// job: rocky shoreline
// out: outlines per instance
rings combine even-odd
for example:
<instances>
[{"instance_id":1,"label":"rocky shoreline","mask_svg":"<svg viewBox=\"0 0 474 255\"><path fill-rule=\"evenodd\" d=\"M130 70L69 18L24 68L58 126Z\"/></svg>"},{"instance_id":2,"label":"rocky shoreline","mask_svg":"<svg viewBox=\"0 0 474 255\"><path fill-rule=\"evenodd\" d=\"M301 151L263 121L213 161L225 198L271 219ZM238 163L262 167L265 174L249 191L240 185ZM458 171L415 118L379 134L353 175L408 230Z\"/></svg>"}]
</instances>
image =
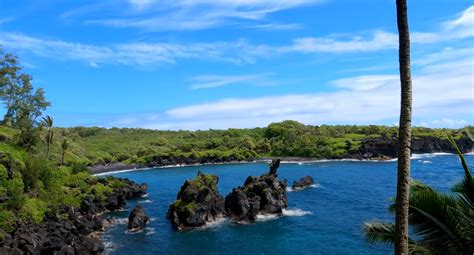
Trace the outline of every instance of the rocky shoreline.
<instances>
[{"instance_id":1,"label":"rocky shoreline","mask_svg":"<svg viewBox=\"0 0 474 255\"><path fill-rule=\"evenodd\" d=\"M93 174L100 174L114 171L172 167L189 166L214 165L219 164L234 164L260 162L271 162L273 159L278 158L283 162L293 162L297 163L302 162L312 162L324 160L362 160L385 161L396 159L397 155L398 138L384 136L379 138L370 138L363 140L359 148L355 150L349 150L344 156L326 159L316 158L292 157L270 157L250 158L246 160L240 161L230 158L222 160L217 160L213 158L208 158L196 159L177 157L168 157L156 158L148 164L144 165L136 164L126 164L122 162L117 162L106 164L102 164L91 166L90 169ZM412 154L438 153L455 153L451 145L448 140L435 137L414 137L412 143ZM474 141L465 136L457 140L458 146L463 153L474 152ZM349 148L354 145L348 143L347 146Z\"/></svg>"},{"instance_id":2,"label":"rocky shoreline","mask_svg":"<svg viewBox=\"0 0 474 255\"><path fill-rule=\"evenodd\" d=\"M104 252L104 246L97 233L104 231L107 226L113 223L110 219L104 219L103 213L109 211L115 211L120 209L127 203L127 199L131 199L138 198L146 194L148 188L146 184L138 184L127 179L122 179L116 178L125 183L125 186L114 188L113 192L107 195L106 200L99 200L91 198L85 198L78 209L71 206L62 206L58 212L46 215L43 221L39 224L27 223L20 223L14 233L1 233L3 236L0 241L0 254L100 254ZM99 179L98 182L105 182L105 179Z\"/></svg>"}]
</instances>

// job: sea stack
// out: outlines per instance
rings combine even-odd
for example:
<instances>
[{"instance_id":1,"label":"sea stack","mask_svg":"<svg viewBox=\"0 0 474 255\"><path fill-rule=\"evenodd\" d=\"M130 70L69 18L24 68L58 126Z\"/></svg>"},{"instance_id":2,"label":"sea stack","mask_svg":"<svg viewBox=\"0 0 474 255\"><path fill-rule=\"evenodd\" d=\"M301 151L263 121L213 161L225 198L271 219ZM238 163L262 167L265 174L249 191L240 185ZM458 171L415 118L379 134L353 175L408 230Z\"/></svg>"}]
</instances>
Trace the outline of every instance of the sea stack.
<instances>
[{"instance_id":1,"label":"sea stack","mask_svg":"<svg viewBox=\"0 0 474 255\"><path fill-rule=\"evenodd\" d=\"M306 177L302 177L299 181L294 181L292 187L293 190L302 190L314 184L314 179L310 176L304 176Z\"/></svg>"},{"instance_id":2,"label":"sea stack","mask_svg":"<svg viewBox=\"0 0 474 255\"><path fill-rule=\"evenodd\" d=\"M149 218L146 214L145 209L139 204L137 204L130 214L128 220L128 230L131 232L136 232L144 229L147 223L148 224L149 222Z\"/></svg>"},{"instance_id":3,"label":"sea stack","mask_svg":"<svg viewBox=\"0 0 474 255\"><path fill-rule=\"evenodd\" d=\"M234 221L239 222L246 222L255 220L259 214L275 214L277 215L282 214L284 208L287 208L288 204L286 193L287 184L286 180L279 181L277 177L277 171L281 161L278 159L271 162L269 172L258 177L250 176L246 179L244 185L233 189L231 193L226 196L225 201L225 208L228 217Z\"/></svg>"},{"instance_id":4,"label":"sea stack","mask_svg":"<svg viewBox=\"0 0 474 255\"><path fill-rule=\"evenodd\" d=\"M217 186L219 178L215 175L205 174L199 171L197 177L192 180L186 180L177 195L177 200L170 205L167 215L167 217L175 228L179 230L189 230L203 226L207 223L215 221L225 216L224 204L224 200L218 191Z\"/></svg>"}]
</instances>

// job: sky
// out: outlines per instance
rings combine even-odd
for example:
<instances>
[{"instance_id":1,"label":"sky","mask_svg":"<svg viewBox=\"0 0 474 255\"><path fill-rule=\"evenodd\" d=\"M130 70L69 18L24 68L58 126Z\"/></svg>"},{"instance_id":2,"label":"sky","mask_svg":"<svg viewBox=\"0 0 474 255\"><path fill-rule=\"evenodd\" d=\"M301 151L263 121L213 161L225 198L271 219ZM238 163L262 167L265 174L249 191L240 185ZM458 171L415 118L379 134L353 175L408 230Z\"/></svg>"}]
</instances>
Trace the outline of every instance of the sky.
<instances>
[{"instance_id":1,"label":"sky","mask_svg":"<svg viewBox=\"0 0 474 255\"><path fill-rule=\"evenodd\" d=\"M101 0L57 0L45 1L23 0L0 0L0 45L5 51L17 54L25 71L34 77L33 86L44 88L52 106L44 113L53 116L56 126L136 127L156 129L189 130L263 127L270 123L289 119L312 125L334 124L371 124L398 125L400 85L398 71L398 41L395 0L220 0ZM413 124L417 126L457 128L474 124L474 5L468 0L408 0L408 9L411 38L411 58L414 94Z\"/></svg>"}]
</instances>

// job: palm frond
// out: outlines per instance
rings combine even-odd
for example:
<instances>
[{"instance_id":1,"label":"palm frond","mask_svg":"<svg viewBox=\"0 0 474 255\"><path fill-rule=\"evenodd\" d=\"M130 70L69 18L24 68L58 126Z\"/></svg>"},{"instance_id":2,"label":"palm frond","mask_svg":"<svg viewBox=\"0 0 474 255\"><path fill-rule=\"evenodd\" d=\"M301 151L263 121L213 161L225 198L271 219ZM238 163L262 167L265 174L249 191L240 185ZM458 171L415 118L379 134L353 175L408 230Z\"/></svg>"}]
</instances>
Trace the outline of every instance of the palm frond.
<instances>
[{"instance_id":1,"label":"palm frond","mask_svg":"<svg viewBox=\"0 0 474 255\"><path fill-rule=\"evenodd\" d=\"M443 194L432 189L425 189L422 191L415 192L410 195L409 220L410 225L417 235L421 236L424 243L435 249L451 251L455 250L460 251L465 249L467 244L467 237L466 235L469 231L465 223L469 221L468 215L470 210L456 197L448 194Z\"/></svg>"},{"instance_id":2,"label":"palm frond","mask_svg":"<svg viewBox=\"0 0 474 255\"><path fill-rule=\"evenodd\" d=\"M372 222L368 222L370 223L365 223L364 228L365 235L368 242L372 244L378 243L382 243L390 245L393 245L395 238L395 225L392 223ZM409 250L410 254L425 253L429 252L428 248L409 238Z\"/></svg>"},{"instance_id":3,"label":"palm frond","mask_svg":"<svg viewBox=\"0 0 474 255\"><path fill-rule=\"evenodd\" d=\"M464 178L462 182L457 184L453 187L453 191L458 193L462 195L463 196L465 201L470 204L470 207L473 208L474 200L474 180L471 173L466 161L463 155L459 149L456 143L452 137L448 136L448 139L453 146L461 162L462 166L464 170Z\"/></svg>"}]
</instances>

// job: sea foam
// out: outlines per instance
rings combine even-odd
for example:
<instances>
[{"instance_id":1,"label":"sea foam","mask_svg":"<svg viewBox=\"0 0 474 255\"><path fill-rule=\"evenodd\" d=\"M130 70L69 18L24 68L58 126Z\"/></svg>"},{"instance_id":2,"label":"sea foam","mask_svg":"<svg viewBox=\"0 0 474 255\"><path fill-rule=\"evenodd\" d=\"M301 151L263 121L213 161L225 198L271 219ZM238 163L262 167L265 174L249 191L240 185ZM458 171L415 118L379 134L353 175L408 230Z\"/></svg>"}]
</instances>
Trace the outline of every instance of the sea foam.
<instances>
[{"instance_id":1,"label":"sea foam","mask_svg":"<svg viewBox=\"0 0 474 255\"><path fill-rule=\"evenodd\" d=\"M305 211L297 208L295 209L283 209L283 215L286 216L295 216L300 217L298 216L303 216L311 214L311 212L309 211Z\"/></svg>"},{"instance_id":2,"label":"sea foam","mask_svg":"<svg viewBox=\"0 0 474 255\"><path fill-rule=\"evenodd\" d=\"M288 192L292 192L305 190L303 189L294 189L291 187L287 187L286 190ZM313 184L308 187L310 188L318 188L323 187L320 184L316 183L317 184Z\"/></svg>"}]
</instances>

